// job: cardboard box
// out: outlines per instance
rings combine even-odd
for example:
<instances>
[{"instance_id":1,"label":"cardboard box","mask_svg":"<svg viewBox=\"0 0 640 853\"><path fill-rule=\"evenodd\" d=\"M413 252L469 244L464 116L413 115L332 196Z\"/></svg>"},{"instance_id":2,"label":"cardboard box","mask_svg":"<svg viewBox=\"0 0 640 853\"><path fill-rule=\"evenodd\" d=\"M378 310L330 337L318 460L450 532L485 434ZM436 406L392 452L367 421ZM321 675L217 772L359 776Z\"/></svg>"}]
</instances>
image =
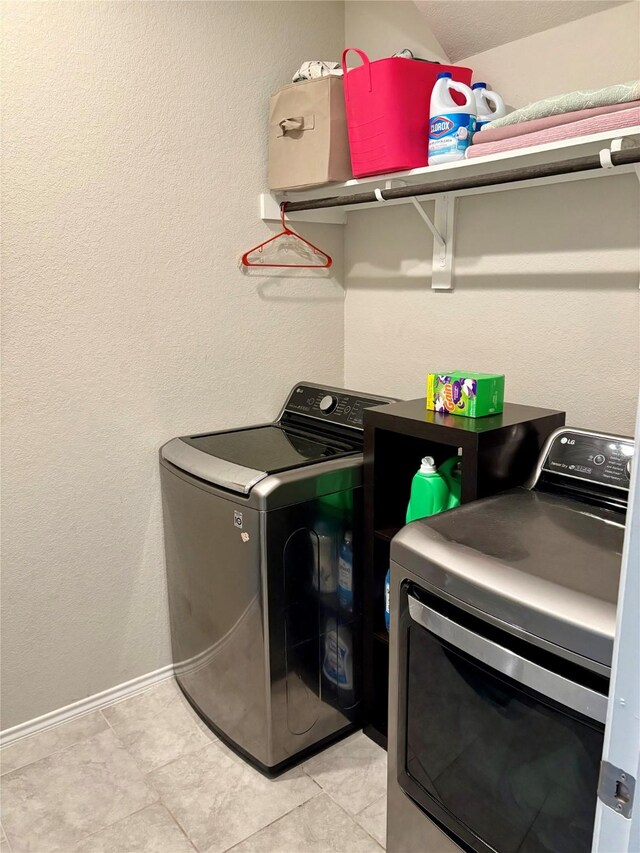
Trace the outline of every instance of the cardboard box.
<instances>
[{"instance_id":1,"label":"cardboard box","mask_svg":"<svg viewBox=\"0 0 640 853\"><path fill-rule=\"evenodd\" d=\"M451 371L441 373L428 373L427 378L427 395L426 406L427 410L475 418L503 412L505 374L486 374L461 371Z\"/></svg>"}]
</instances>

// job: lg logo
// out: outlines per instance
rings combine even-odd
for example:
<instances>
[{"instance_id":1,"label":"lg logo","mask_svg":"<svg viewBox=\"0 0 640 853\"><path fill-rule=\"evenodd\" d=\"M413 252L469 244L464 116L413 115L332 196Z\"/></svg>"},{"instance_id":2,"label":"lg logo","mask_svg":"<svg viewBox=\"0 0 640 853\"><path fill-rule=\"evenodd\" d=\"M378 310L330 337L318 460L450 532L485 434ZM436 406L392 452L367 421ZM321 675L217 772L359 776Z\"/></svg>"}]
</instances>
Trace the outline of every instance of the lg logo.
<instances>
[{"instance_id":1,"label":"lg logo","mask_svg":"<svg viewBox=\"0 0 640 853\"><path fill-rule=\"evenodd\" d=\"M563 444L575 445L575 439L571 439L566 437L567 436L563 436L560 441Z\"/></svg>"}]
</instances>

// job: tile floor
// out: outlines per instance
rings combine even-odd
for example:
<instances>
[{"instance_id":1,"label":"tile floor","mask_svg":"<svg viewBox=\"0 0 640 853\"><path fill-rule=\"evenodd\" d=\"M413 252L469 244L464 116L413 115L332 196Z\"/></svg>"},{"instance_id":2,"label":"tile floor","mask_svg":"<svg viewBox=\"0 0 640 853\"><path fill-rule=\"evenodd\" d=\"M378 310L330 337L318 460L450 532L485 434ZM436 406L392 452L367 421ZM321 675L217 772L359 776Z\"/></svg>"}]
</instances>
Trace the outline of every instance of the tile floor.
<instances>
[{"instance_id":1,"label":"tile floor","mask_svg":"<svg viewBox=\"0 0 640 853\"><path fill-rule=\"evenodd\" d=\"M195 715L173 681L166 681L150 690L50 730L4 747L0 752L2 779L0 853L194 853L224 853L380 853L384 846L386 811L386 753L359 732L272 781L253 770L218 740Z\"/></svg>"}]
</instances>

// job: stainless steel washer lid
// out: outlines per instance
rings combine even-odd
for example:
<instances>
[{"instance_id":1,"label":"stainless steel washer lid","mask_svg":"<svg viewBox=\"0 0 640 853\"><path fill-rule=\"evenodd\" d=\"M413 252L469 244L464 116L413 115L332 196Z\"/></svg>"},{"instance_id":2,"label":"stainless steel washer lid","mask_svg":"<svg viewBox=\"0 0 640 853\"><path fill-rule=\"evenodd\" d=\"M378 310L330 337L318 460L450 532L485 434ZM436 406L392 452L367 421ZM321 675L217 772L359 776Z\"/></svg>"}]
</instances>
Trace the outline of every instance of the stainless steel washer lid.
<instances>
[{"instance_id":1,"label":"stainless steel washer lid","mask_svg":"<svg viewBox=\"0 0 640 853\"><path fill-rule=\"evenodd\" d=\"M325 437L319 434L279 424L267 424L192 436L185 436L171 441L161 449L162 458L177 467L211 484L246 495L260 481L269 475L351 455L361 449L361 440L355 436L350 440Z\"/></svg>"},{"instance_id":2,"label":"stainless steel washer lid","mask_svg":"<svg viewBox=\"0 0 640 853\"><path fill-rule=\"evenodd\" d=\"M622 514L546 493L515 489L406 526L392 541L391 559L425 580L428 584L492 617L587 659L610 667L615 629L616 607L625 521Z\"/></svg>"},{"instance_id":3,"label":"stainless steel washer lid","mask_svg":"<svg viewBox=\"0 0 640 853\"><path fill-rule=\"evenodd\" d=\"M162 458L182 470L205 481L233 491L248 494L257 483L268 476L267 472L261 471L236 464L201 451L179 438L174 438L161 448Z\"/></svg>"}]
</instances>

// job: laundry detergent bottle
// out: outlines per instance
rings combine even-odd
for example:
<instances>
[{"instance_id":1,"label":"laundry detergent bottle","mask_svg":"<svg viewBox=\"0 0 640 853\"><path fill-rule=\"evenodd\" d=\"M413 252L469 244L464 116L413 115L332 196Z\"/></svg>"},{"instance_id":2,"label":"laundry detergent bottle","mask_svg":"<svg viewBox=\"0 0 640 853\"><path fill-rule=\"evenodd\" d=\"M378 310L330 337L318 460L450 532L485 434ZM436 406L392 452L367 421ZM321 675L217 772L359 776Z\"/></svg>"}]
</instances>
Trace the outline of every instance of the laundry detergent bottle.
<instances>
[{"instance_id":1,"label":"laundry detergent bottle","mask_svg":"<svg viewBox=\"0 0 640 853\"><path fill-rule=\"evenodd\" d=\"M343 541L339 551L338 586L338 599L340 604L346 611L353 611L353 533L349 530L345 532Z\"/></svg>"},{"instance_id":2,"label":"laundry detergent bottle","mask_svg":"<svg viewBox=\"0 0 640 853\"><path fill-rule=\"evenodd\" d=\"M491 121L506 116L508 111L504 102L500 95L490 90L485 82L476 82L472 86L476 111L475 131L479 130L485 125Z\"/></svg>"},{"instance_id":3,"label":"laundry detergent bottle","mask_svg":"<svg viewBox=\"0 0 640 853\"><path fill-rule=\"evenodd\" d=\"M385 579L385 624L387 632L391 631L390 630L390 569L388 569Z\"/></svg>"},{"instance_id":4,"label":"laundry detergent bottle","mask_svg":"<svg viewBox=\"0 0 640 853\"><path fill-rule=\"evenodd\" d=\"M337 520L328 513L315 520L315 534L311 538L313 548L315 552L314 568L312 578L313 588L324 594L335 593L338 585L338 547L340 531Z\"/></svg>"},{"instance_id":5,"label":"laundry detergent bottle","mask_svg":"<svg viewBox=\"0 0 640 853\"><path fill-rule=\"evenodd\" d=\"M327 621L326 628L323 667L323 673L329 681L343 691L353 691L353 667L351 630L346 626L338 624L335 618L331 617Z\"/></svg>"},{"instance_id":6,"label":"laundry detergent bottle","mask_svg":"<svg viewBox=\"0 0 640 853\"><path fill-rule=\"evenodd\" d=\"M409 502L406 515L406 522L409 523L417 519L434 515L441 512L449 507L450 493L449 486L445 477L437 471L433 457L427 456L422 459L420 470L413 477Z\"/></svg>"},{"instance_id":7,"label":"laundry detergent bottle","mask_svg":"<svg viewBox=\"0 0 640 853\"><path fill-rule=\"evenodd\" d=\"M453 80L450 72L441 72L438 77L431 93L428 153L428 165L433 165L456 161L464 158L466 150L470 143L475 124L476 112L475 99L472 91L468 86ZM460 105L456 104L451 95L451 91L457 92L464 97L464 104Z\"/></svg>"},{"instance_id":8,"label":"laundry detergent bottle","mask_svg":"<svg viewBox=\"0 0 640 853\"><path fill-rule=\"evenodd\" d=\"M459 459L455 456L442 463L438 469L438 473L445 479L449 493L449 498L447 504L446 509L451 509L460 505L461 491L461 471Z\"/></svg>"}]
</instances>

